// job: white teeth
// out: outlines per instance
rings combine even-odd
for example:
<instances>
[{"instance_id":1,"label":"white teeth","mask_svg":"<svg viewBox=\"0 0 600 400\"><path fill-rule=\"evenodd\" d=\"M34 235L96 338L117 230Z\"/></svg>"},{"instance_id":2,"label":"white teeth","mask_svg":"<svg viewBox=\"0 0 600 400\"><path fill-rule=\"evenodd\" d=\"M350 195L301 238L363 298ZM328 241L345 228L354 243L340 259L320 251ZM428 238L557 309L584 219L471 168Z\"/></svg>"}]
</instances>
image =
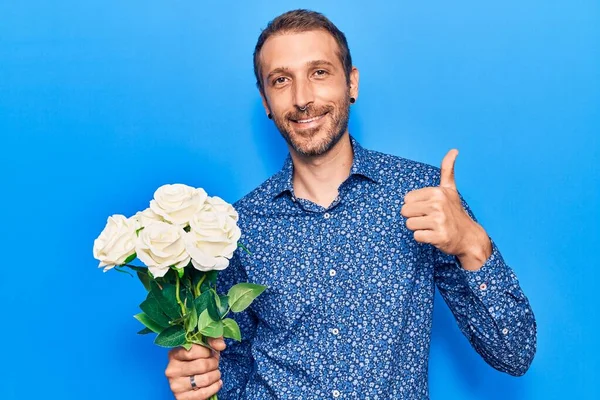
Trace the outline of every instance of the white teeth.
<instances>
[{"instance_id":1,"label":"white teeth","mask_svg":"<svg viewBox=\"0 0 600 400\"><path fill-rule=\"evenodd\" d=\"M297 123L308 123L316 120L322 117L323 116L316 116L318 117L309 118L311 119L302 120L298 120Z\"/></svg>"}]
</instances>

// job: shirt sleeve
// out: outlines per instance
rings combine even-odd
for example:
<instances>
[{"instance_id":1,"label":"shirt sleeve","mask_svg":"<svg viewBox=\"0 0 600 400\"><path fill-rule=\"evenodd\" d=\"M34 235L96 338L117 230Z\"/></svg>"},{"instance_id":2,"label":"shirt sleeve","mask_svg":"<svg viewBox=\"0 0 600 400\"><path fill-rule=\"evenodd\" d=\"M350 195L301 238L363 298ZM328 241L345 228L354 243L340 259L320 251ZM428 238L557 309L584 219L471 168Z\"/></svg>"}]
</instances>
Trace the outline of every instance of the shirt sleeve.
<instances>
[{"instance_id":1,"label":"shirt sleeve","mask_svg":"<svg viewBox=\"0 0 600 400\"><path fill-rule=\"evenodd\" d=\"M220 353L220 357L219 368L221 372L221 378L223 382L223 386L218 393L219 400L236 400L242 398L249 378L254 368L254 359L251 350L257 326L257 320L250 306L247 309L238 313L231 312L226 316L235 320L239 324L242 339L241 343L233 339L225 338L226 349ZM234 285L239 283L248 281L247 275L241 264L239 254L240 250L237 250L230 261L230 265L219 273L217 281L217 292L221 294L226 293Z\"/></svg>"},{"instance_id":2,"label":"shirt sleeve","mask_svg":"<svg viewBox=\"0 0 600 400\"><path fill-rule=\"evenodd\" d=\"M494 241L490 238L492 246L492 253L479 270L469 271L461 267L457 257L446 254L433 247L435 258L435 281L441 295L453 313L460 329L474 348L488 364L499 370L515 376L521 376L527 371L535 355L537 326L533 312L513 270L507 265ZM465 200L460 196L464 208L472 219L477 222Z\"/></svg>"}]
</instances>

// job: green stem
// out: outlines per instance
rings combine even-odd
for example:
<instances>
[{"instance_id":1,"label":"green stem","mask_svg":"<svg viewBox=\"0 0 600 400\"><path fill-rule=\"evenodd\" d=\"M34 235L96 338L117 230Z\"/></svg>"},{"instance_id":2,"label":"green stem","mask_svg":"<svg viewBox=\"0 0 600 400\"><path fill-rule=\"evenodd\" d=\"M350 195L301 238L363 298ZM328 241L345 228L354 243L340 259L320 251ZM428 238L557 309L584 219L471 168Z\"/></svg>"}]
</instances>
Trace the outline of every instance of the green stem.
<instances>
[{"instance_id":1,"label":"green stem","mask_svg":"<svg viewBox=\"0 0 600 400\"><path fill-rule=\"evenodd\" d=\"M176 272L176 299L182 311L182 315L185 315L186 313L186 309L184 305L181 301L180 296L180 279L178 274Z\"/></svg>"},{"instance_id":2,"label":"green stem","mask_svg":"<svg viewBox=\"0 0 600 400\"><path fill-rule=\"evenodd\" d=\"M147 267L133 265L129 264L122 264L119 266L124 266L138 268L145 268Z\"/></svg>"},{"instance_id":3,"label":"green stem","mask_svg":"<svg viewBox=\"0 0 600 400\"><path fill-rule=\"evenodd\" d=\"M195 294L197 298L201 293L200 290L201 285L205 279L206 275L204 273L202 277L196 286L195 290Z\"/></svg>"}]
</instances>

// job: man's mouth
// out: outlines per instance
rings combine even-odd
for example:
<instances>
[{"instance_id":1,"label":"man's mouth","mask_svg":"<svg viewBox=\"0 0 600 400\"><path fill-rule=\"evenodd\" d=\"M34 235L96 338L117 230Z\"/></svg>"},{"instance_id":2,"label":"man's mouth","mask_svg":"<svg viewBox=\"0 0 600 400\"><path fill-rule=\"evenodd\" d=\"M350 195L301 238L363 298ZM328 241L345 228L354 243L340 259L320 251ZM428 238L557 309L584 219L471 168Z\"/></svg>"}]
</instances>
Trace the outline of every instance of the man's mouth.
<instances>
[{"instance_id":1,"label":"man's mouth","mask_svg":"<svg viewBox=\"0 0 600 400\"><path fill-rule=\"evenodd\" d=\"M319 116L311 117L312 118L301 119L295 120L297 119L291 119L291 120L295 125L299 125L303 127L307 127L315 125L317 125L319 122L327 113L326 113Z\"/></svg>"}]
</instances>

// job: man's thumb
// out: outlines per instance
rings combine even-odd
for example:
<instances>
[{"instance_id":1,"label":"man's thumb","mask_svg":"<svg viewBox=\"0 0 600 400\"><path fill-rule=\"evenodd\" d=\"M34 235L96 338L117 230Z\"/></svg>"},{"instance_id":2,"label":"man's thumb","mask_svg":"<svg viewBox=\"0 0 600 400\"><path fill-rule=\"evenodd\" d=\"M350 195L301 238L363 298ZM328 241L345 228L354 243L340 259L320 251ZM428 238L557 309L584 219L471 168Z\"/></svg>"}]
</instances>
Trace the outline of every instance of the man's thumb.
<instances>
[{"instance_id":1,"label":"man's thumb","mask_svg":"<svg viewBox=\"0 0 600 400\"><path fill-rule=\"evenodd\" d=\"M214 353L215 357L219 358L220 354L219 353L224 350L225 350L226 346L223 336L218 338L209 338L208 340L208 344L214 349L213 351L213 355Z\"/></svg>"},{"instance_id":2,"label":"man's thumb","mask_svg":"<svg viewBox=\"0 0 600 400\"><path fill-rule=\"evenodd\" d=\"M441 168L440 187L446 187L456 189L455 176L454 167L455 169L455 162L458 154L458 150L452 149L447 153L442 161Z\"/></svg>"}]
</instances>

